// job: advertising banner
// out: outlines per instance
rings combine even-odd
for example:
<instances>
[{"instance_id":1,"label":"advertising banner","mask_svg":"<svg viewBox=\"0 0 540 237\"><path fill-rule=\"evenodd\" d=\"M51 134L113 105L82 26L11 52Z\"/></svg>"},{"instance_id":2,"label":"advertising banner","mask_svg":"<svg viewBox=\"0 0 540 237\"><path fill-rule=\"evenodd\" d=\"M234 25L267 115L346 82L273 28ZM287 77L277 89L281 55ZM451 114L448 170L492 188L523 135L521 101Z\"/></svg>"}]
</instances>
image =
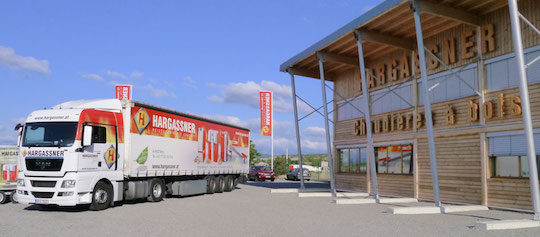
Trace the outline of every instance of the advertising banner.
<instances>
[{"instance_id":1,"label":"advertising banner","mask_svg":"<svg viewBox=\"0 0 540 237\"><path fill-rule=\"evenodd\" d=\"M132 86L130 85L115 85L115 98L121 100L131 100L132 98Z\"/></svg>"},{"instance_id":2,"label":"advertising banner","mask_svg":"<svg viewBox=\"0 0 540 237\"><path fill-rule=\"evenodd\" d=\"M132 140L131 153L134 157L130 161L130 173L145 172L170 172L183 171L190 172L194 171L214 173L219 172L236 172L248 169L249 159L249 131L206 121L164 112L144 107L134 106L131 111L132 118L130 130Z\"/></svg>"},{"instance_id":3,"label":"advertising banner","mask_svg":"<svg viewBox=\"0 0 540 237\"><path fill-rule=\"evenodd\" d=\"M9 184L11 185L16 183L17 177L17 162L19 151L18 147L0 147L0 169L1 173L0 178L0 188L1 188Z\"/></svg>"},{"instance_id":4,"label":"advertising banner","mask_svg":"<svg viewBox=\"0 0 540 237\"><path fill-rule=\"evenodd\" d=\"M260 123L261 129L261 135L266 136L272 136L272 125L273 127L272 115L273 111L272 110L272 92L266 91L261 91L260 94L260 103L261 125Z\"/></svg>"}]
</instances>

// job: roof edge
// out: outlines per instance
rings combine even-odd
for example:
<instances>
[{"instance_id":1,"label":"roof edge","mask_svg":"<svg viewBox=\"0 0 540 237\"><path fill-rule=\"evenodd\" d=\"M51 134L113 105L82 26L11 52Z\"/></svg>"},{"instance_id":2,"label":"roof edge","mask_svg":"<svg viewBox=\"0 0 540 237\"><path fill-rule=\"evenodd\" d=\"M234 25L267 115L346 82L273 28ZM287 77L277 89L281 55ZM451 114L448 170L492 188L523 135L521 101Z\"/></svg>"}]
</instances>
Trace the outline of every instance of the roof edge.
<instances>
[{"instance_id":1,"label":"roof edge","mask_svg":"<svg viewBox=\"0 0 540 237\"><path fill-rule=\"evenodd\" d=\"M409 0L386 0L368 11L331 34L320 40L314 44L288 60L280 65L280 71L284 72L298 61L302 60L316 52L321 48L333 42L338 39L344 35L353 31L367 22L371 20L375 17L383 13L396 7L400 4Z\"/></svg>"}]
</instances>

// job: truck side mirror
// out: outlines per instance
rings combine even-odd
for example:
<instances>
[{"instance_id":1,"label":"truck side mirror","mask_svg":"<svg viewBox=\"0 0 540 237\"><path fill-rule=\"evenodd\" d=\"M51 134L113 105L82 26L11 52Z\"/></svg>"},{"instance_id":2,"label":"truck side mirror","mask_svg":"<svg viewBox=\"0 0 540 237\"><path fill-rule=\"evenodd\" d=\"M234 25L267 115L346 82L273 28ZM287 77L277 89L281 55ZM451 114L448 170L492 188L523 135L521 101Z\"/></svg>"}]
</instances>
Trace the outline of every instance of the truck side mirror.
<instances>
[{"instance_id":1,"label":"truck side mirror","mask_svg":"<svg viewBox=\"0 0 540 237\"><path fill-rule=\"evenodd\" d=\"M92 139L93 127L88 125L86 125L83 127L83 131L82 146L84 147L91 146L93 142Z\"/></svg>"},{"instance_id":2,"label":"truck side mirror","mask_svg":"<svg viewBox=\"0 0 540 237\"><path fill-rule=\"evenodd\" d=\"M14 129L15 131L19 131L23 126L24 125L20 123L16 125Z\"/></svg>"},{"instance_id":3,"label":"truck side mirror","mask_svg":"<svg viewBox=\"0 0 540 237\"><path fill-rule=\"evenodd\" d=\"M24 125L20 123L15 126L14 130L19 132L19 134L17 140L17 146L20 146L21 144L22 135L23 129L21 129L25 126Z\"/></svg>"}]
</instances>

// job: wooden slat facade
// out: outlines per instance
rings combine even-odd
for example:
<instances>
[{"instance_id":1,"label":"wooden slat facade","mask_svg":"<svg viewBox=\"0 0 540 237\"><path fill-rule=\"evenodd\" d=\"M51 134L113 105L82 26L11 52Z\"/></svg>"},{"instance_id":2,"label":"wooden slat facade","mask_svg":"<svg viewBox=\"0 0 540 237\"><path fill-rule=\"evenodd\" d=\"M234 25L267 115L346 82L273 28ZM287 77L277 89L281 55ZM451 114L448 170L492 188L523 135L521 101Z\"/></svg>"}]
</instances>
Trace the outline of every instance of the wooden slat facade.
<instances>
[{"instance_id":1,"label":"wooden slat facade","mask_svg":"<svg viewBox=\"0 0 540 237\"><path fill-rule=\"evenodd\" d=\"M522 130L522 116L513 114L511 104L512 98L519 95L519 88L509 88L504 90L485 92L485 101L493 102L493 118L471 121L469 117L470 102L479 103L480 97L476 95L432 104L440 188L441 200L445 202L480 204L497 207L519 209L532 209L528 179L514 178L491 178L489 173L482 175L483 170L489 171L489 161L486 153L483 157L482 139L487 133L514 130ZM393 195L419 198L429 200L433 199L429 153L425 126L404 131L397 131L374 134L374 143L397 141L415 142L415 159L414 175L377 174L379 188L381 195ZM493 58L513 53L512 38L508 10L503 1L486 1L490 4L474 5L460 1L447 0L443 2L471 8L480 15L481 25L494 24L496 50L482 55L484 61ZM444 25L449 26L442 32L425 28L425 46L437 44L441 55L443 42L451 38L455 38L457 62L449 65L453 68L478 62L476 57L462 59L460 37L466 31L476 31L475 27L451 21ZM348 99L361 94L359 69L352 67L341 67L333 71L333 79L336 92ZM405 50L384 47L367 41L364 46L366 52L366 67L375 68L382 63L389 64L390 60L412 55ZM339 121L335 115L334 146L366 144L366 137L354 134L354 123L361 118ZM368 191L369 181L365 174L352 174L336 173L336 184L339 189L348 190ZM520 11L536 26L540 26L540 4L533 0L519 0ZM540 83L529 85L533 122L534 128L540 128ZM351 55L356 52L354 39L347 36L341 38L339 45L330 45L326 51ZM540 38L530 29L522 23L524 48L536 47L540 45ZM414 39L414 25L407 19L393 24L402 24L394 35ZM388 22L381 17L366 24L365 29L383 31ZM414 113L414 108L401 110L372 116L373 120L398 114ZM449 125L446 119L449 105L455 113L455 123ZM384 14L407 15L407 9L401 6ZM498 102L502 93L504 100L504 117L500 117ZM444 22L438 17L430 16L433 21L434 28L442 29L436 21ZM428 71L430 75L446 71L443 66ZM334 93L334 108L342 99ZM397 84L412 80L412 76L393 83ZM486 74L484 70L481 74L480 82L486 81ZM387 87L390 83L370 89L372 91ZM423 106L418 106L417 111L423 113ZM306 66L317 60L306 60ZM483 113L483 106L479 105L479 113ZM482 189L482 183L487 183L487 189ZM476 52L477 41L471 49ZM340 167L337 159L335 167ZM419 183L414 183L415 177ZM411 69L413 63L409 62Z\"/></svg>"}]
</instances>

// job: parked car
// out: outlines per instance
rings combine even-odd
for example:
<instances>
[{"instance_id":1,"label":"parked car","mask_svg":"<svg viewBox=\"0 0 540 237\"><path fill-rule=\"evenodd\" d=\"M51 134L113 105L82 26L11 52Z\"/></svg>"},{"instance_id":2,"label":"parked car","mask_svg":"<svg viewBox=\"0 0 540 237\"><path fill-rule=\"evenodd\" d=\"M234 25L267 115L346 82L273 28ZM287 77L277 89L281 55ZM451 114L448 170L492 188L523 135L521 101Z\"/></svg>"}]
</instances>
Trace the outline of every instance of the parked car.
<instances>
[{"instance_id":1,"label":"parked car","mask_svg":"<svg viewBox=\"0 0 540 237\"><path fill-rule=\"evenodd\" d=\"M275 179L275 174L271 169L266 166L253 166L249 168L248 179L252 181L261 181L270 180L273 182Z\"/></svg>"},{"instance_id":2,"label":"parked car","mask_svg":"<svg viewBox=\"0 0 540 237\"><path fill-rule=\"evenodd\" d=\"M293 170L287 173L286 178L287 180L291 180L295 181L300 180L300 175L299 168L294 168ZM311 172L307 169L304 168L303 171L303 176L305 181L309 181L311 178Z\"/></svg>"}]
</instances>

